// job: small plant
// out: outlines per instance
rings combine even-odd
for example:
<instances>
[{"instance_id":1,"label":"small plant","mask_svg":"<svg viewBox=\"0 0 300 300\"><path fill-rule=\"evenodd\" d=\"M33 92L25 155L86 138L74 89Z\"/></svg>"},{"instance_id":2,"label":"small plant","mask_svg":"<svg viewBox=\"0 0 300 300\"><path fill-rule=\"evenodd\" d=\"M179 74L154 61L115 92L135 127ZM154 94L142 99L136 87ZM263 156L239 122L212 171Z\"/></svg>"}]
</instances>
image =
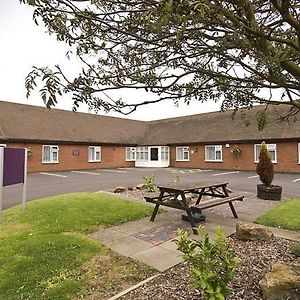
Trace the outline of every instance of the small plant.
<instances>
[{"instance_id":1,"label":"small plant","mask_svg":"<svg viewBox=\"0 0 300 300\"><path fill-rule=\"evenodd\" d=\"M156 185L155 184L155 176L153 175L149 176L145 176L143 177L145 186L147 191L150 192L154 192L155 190Z\"/></svg>"},{"instance_id":2,"label":"small plant","mask_svg":"<svg viewBox=\"0 0 300 300\"><path fill-rule=\"evenodd\" d=\"M130 186L126 188L128 189L126 190L133 191L134 189L134 187Z\"/></svg>"},{"instance_id":3,"label":"small plant","mask_svg":"<svg viewBox=\"0 0 300 300\"><path fill-rule=\"evenodd\" d=\"M208 300L225 300L229 294L230 290L228 286L233 279L236 266L237 267L238 259L235 253L229 249L231 241L231 239L225 237L220 227L215 228L217 236L214 241L210 241L208 234L202 226L200 226L197 231L204 237L200 241L192 240L190 238L190 234L184 230L178 229L178 238L174 240L179 250L184 253L184 260L191 263L191 275L193 279L195 288L201 288L203 292L203 296Z\"/></svg>"},{"instance_id":4,"label":"small plant","mask_svg":"<svg viewBox=\"0 0 300 300\"><path fill-rule=\"evenodd\" d=\"M291 250L294 255L298 257L300 257L300 243L295 244L294 246L292 246Z\"/></svg>"},{"instance_id":5,"label":"small plant","mask_svg":"<svg viewBox=\"0 0 300 300\"><path fill-rule=\"evenodd\" d=\"M264 141L261 145L261 148L259 156L259 161L256 167L256 173L258 174L261 181L265 186L270 187L274 177L274 170L273 163L272 163L270 155L267 149L267 146Z\"/></svg>"}]
</instances>

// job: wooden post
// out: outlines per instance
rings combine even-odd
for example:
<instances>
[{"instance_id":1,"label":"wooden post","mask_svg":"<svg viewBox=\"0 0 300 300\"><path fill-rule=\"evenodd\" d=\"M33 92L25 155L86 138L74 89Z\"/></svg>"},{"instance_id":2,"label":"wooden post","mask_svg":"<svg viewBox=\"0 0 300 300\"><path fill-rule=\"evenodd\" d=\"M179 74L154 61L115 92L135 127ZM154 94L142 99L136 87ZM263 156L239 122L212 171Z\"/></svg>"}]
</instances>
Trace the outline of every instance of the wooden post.
<instances>
[{"instance_id":1,"label":"wooden post","mask_svg":"<svg viewBox=\"0 0 300 300\"><path fill-rule=\"evenodd\" d=\"M26 208L26 201L27 185L27 158L28 152L26 151L28 151L25 147L24 156L25 154L24 161L24 176L23 189L22 202L22 206L23 212Z\"/></svg>"},{"instance_id":2,"label":"wooden post","mask_svg":"<svg viewBox=\"0 0 300 300\"><path fill-rule=\"evenodd\" d=\"M2 147L0 147L0 223L2 223L3 219L2 215L3 203L3 179L4 161L4 148Z\"/></svg>"}]
</instances>

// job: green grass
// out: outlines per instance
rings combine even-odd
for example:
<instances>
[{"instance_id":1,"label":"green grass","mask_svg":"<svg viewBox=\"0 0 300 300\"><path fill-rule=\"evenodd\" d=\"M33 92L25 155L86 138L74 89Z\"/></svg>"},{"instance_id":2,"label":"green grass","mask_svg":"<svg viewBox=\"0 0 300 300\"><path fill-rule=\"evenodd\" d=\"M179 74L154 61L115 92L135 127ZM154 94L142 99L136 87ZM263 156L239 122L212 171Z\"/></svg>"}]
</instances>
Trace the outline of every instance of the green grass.
<instances>
[{"instance_id":1,"label":"green grass","mask_svg":"<svg viewBox=\"0 0 300 300\"><path fill-rule=\"evenodd\" d=\"M300 231L300 199L292 199L294 200L285 201L279 206L271 210L265 214L256 219L255 222L256 223L268 226L280 228L287 229L295 231Z\"/></svg>"},{"instance_id":2,"label":"green grass","mask_svg":"<svg viewBox=\"0 0 300 300\"><path fill-rule=\"evenodd\" d=\"M107 195L92 193L76 193L51 197L30 202L26 211L22 213L20 207L9 209L4 212L4 221L0 226L0 300L21 299L68 299L83 289L87 283L90 273L89 268L82 271L82 267L91 259L95 257L107 256L108 250L100 244L88 238L84 234L95 230L100 227L105 227L140 218L151 213L152 207L122 200Z\"/></svg>"}]
</instances>

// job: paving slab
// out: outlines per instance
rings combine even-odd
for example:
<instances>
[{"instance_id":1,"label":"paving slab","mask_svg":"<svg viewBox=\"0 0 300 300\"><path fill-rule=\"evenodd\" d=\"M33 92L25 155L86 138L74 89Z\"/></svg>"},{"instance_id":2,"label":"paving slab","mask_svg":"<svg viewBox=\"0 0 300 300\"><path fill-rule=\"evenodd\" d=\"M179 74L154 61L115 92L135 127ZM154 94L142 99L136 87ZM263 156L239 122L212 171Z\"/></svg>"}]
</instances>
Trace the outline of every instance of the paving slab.
<instances>
[{"instance_id":1,"label":"paving slab","mask_svg":"<svg viewBox=\"0 0 300 300\"><path fill-rule=\"evenodd\" d=\"M131 257L150 266L156 269L161 272L162 272L174 266L183 261L182 256L176 251L171 250L163 248L159 246L155 247L153 247L137 254Z\"/></svg>"},{"instance_id":2,"label":"paving slab","mask_svg":"<svg viewBox=\"0 0 300 300\"><path fill-rule=\"evenodd\" d=\"M116 230L113 228L105 228L107 229L102 229L89 235L92 239L96 240L104 244L104 245L108 245L117 241L123 239L129 235L126 234Z\"/></svg>"},{"instance_id":3,"label":"paving slab","mask_svg":"<svg viewBox=\"0 0 300 300\"><path fill-rule=\"evenodd\" d=\"M126 256L133 257L137 254L144 251L152 248L153 244L144 241L129 235L125 237L114 242L107 244L108 248L115 251L120 254Z\"/></svg>"}]
</instances>

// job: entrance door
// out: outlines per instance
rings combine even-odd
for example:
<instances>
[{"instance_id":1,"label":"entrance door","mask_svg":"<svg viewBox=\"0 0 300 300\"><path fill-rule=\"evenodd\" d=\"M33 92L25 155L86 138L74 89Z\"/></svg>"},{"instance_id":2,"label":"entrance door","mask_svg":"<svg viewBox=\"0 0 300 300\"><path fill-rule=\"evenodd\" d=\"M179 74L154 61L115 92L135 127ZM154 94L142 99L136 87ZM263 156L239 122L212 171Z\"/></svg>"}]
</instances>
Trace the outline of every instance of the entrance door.
<instances>
[{"instance_id":1,"label":"entrance door","mask_svg":"<svg viewBox=\"0 0 300 300\"><path fill-rule=\"evenodd\" d=\"M151 147L150 150L150 160L152 161L156 161L160 160L158 158L159 149L156 147Z\"/></svg>"}]
</instances>

